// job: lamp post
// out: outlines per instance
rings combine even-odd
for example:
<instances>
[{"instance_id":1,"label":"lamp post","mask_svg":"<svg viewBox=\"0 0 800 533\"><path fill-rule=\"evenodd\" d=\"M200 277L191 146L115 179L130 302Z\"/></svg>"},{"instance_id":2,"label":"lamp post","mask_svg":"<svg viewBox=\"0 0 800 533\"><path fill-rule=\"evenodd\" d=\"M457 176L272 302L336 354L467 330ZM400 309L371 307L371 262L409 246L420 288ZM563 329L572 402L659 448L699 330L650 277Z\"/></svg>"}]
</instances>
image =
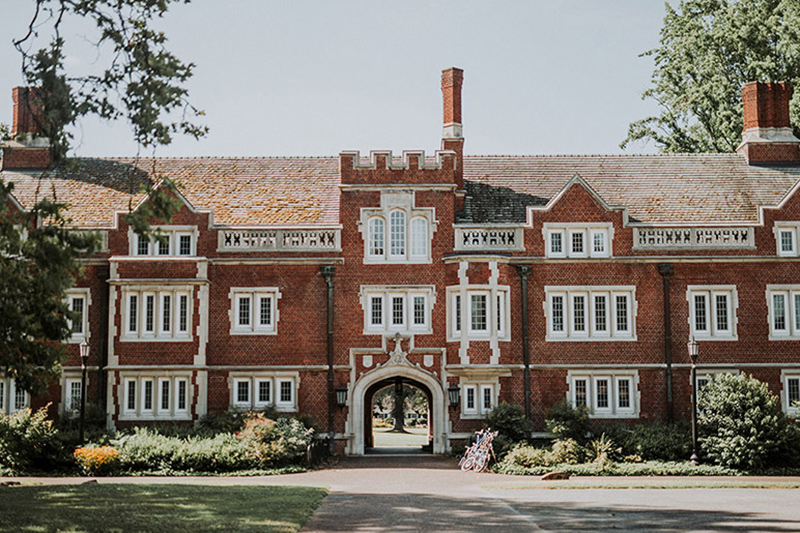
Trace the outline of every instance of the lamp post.
<instances>
[{"instance_id":1,"label":"lamp post","mask_svg":"<svg viewBox=\"0 0 800 533\"><path fill-rule=\"evenodd\" d=\"M692 465L698 465L697 444L697 393L696 366L699 350L699 343L692 337L687 345L689 354L691 361L691 371L692 405L692 453L690 460Z\"/></svg>"},{"instance_id":2,"label":"lamp post","mask_svg":"<svg viewBox=\"0 0 800 533\"><path fill-rule=\"evenodd\" d=\"M90 348L87 342L84 340L80 345L80 355L82 372L81 381L81 401L80 408L79 431L79 438L82 445L84 441L85 411L86 393L87 366Z\"/></svg>"}]
</instances>

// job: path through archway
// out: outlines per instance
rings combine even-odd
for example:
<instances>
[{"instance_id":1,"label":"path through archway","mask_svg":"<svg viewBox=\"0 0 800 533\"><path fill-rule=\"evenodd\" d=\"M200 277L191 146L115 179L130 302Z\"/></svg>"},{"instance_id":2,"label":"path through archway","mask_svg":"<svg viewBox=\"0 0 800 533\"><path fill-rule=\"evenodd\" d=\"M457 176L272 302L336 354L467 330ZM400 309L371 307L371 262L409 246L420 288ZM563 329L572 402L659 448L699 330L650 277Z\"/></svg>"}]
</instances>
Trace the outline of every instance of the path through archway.
<instances>
[{"instance_id":1,"label":"path through archway","mask_svg":"<svg viewBox=\"0 0 800 533\"><path fill-rule=\"evenodd\" d=\"M432 394L426 386L413 379L398 376L376 382L366 390L364 401L364 438L365 453L432 453L433 429L431 411Z\"/></svg>"}]
</instances>

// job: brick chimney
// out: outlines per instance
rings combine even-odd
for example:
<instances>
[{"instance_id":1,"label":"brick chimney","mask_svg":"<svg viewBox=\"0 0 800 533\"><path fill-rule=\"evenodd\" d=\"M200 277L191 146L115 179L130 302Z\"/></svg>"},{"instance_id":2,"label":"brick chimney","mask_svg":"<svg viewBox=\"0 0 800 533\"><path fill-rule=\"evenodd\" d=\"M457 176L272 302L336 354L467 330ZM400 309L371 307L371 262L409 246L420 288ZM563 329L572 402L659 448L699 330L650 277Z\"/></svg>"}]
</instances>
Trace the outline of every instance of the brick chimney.
<instances>
[{"instance_id":1,"label":"brick chimney","mask_svg":"<svg viewBox=\"0 0 800 533\"><path fill-rule=\"evenodd\" d=\"M463 70L455 67L443 70L441 79L443 98L443 128L442 149L455 151L456 155L455 179L459 190L463 190L463 146L464 142L461 112L461 93L463 78Z\"/></svg>"},{"instance_id":2,"label":"brick chimney","mask_svg":"<svg viewBox=\"0 0 800 533\"><path fill-rule=\"evenodd\" d=\"M790 122L789 103L792 93L792 88L788 82L752 82L746 84L741 91L743 103L744 125L742 136L743 140L736 151L744 154L750 164L763 164L800 163L800 139L794 136Z\"/></svg>"},{"instance_id":3,"label":"brick chimney","mask_svg":"<svg viewBox=\"0 0 800 533\"><path fill-rule=\"evenodd\" d=\"M27 169L37 169L49 167L52 162L49 139L41 135L42 111L38 98L40 89L32 87L16 87L12 89L13 111L13 119L11 131L12 140L2 145L2 170Z\"/></svg>"}]
</instances>

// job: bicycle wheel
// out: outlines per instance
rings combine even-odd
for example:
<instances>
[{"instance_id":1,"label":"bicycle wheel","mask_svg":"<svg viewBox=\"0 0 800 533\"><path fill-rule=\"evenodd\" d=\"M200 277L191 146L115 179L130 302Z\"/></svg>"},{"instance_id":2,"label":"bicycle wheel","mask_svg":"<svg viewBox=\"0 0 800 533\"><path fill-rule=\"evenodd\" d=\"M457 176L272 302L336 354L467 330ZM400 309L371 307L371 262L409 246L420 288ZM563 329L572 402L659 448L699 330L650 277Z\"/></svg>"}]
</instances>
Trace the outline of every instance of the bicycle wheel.
<instances>
[{"instance_id":1,"label":"bicycle wheel","mask_svg":"<svg viewBox=\"0 0 800 533\"><path fill-rule=\"evenodd\" d=\"M489 455L485 450L483 450L474 461L473 470L478 473L482 472L486 469L488 465Z\"/></svg>"},{"instance_id":2,"label":"bicycle wheel","mask_svg":"<svg viewBox=\"0 0 800 533\"><path fill-rule=\"evenodd\" d=\"M464 460L462 465L461 463L461 470L465 472L466 472L472 469L475 462L475 457L471 454L464 456Z\"/></svg>"}]
</instances>

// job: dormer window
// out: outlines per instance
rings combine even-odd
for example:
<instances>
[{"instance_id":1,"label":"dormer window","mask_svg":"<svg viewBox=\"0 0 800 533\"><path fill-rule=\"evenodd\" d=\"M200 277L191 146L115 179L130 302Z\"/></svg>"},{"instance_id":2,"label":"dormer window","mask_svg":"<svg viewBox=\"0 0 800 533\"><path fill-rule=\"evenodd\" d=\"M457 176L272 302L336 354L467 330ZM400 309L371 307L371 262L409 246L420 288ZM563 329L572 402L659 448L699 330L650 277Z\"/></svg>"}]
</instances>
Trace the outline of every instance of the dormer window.
<instances>
[{"instance_id":1,"label":"dormer window","mask_svg":"<svg viewBox=\"0 0 800 533\"><path fill-rule=\"evenodd\" d=\"M384 192L381 197L381 208L362 208L361 213L361 228L365 243L364 260L365 264L386 263L431 263L430 244L436 224L434 208L416 208L413 193Z\"/></svg>"},{"instance_id":2,"label":"dormer window","mask_svg":"<svg viewBox=\"0 0 800 533\"><path fill-rule=\"evenodd\" d=\"M197 228L190 226L153 226L154 236L144 236L136 234L129 229L130 254L138 256L196 256Z\"/></svg>"},{"instance_id":3,"label":"dormer window","mask_svg":"<svg viewBox=\"0 0 800 533\"><path fill-rule=\"evenodd\" d=\"M613 228L610 223L590 224L556 224L544 223L543 232L545 240L545 256L549 258L602 258L611 256L611 242L613 238Z\"/></svg>"}]
</instances>

